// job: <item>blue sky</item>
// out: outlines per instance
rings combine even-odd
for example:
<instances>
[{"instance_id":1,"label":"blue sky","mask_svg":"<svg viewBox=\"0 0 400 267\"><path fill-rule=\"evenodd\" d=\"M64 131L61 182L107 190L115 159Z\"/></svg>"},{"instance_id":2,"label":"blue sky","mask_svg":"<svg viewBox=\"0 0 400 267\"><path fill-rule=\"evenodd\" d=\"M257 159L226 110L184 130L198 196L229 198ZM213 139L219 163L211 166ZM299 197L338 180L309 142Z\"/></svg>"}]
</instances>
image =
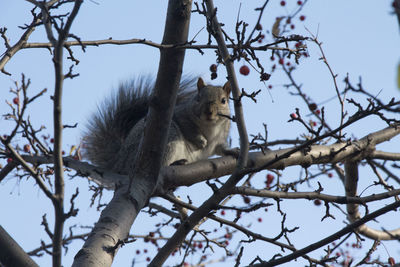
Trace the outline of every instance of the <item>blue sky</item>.
<instances>
[{"instance_id":1,"label":"blue sky","mask_svg":"<svg viewBox=\"0 0 400 267\"><path fill-rule=\"evenodd\" d=\"M344 1L310 0L301 13L307 17L304 23L295 18L293 33L304 35L318 35L329 63L338 77L339 87L343 88L343 80L347 73L355 84L361 76L365 88L385 100L399 96L399 91L396 87L396 69L400 59L399 46L399 26L391 11L390 1ZM63 102L63 124L79 123L77 129L65 129L63 145L66 152L73 145L78 143L85 124L91 113L96 111L96 106L120 82L134 76L156 72L159 54L157 49L140 45L115 46L107 45L99 47L89 47L85 54L77 47L73 48L74 54L81 62L73 69L81 75L73 80L65 80ZM144 38L156 42L161 42L166 12L167 1L100 1L85 1L72 28L72 32L83 40ZM264 131L261 123L268 123L269 139L294 138L305 132L298 124L286 122L297 106L306 116L308 108L296 98L289 96L284 85L288 84L288 78L280 71L276 71L265 85L273 85L269 93L252 68L248 76L239 75L239 85L249 92L262 89L256 105L250 101L243 101L249 135ZM28 251L39 246L40 239L48 240L40 224L42 215L46 212L48 219L52 224L53 210L50 203L33 182L9 177L0 185L0 201L1 225ZM52 134L52 110L50 97L54 82L51 56L46 49L26 49L17 53L5 67L13 76L0 75L0 114L10 111L4 100L12 101L13 96L8 92L23 72L32 82L28 92L31 96L47 87L49 92L30 106L28 111L32 122L35 126L46 125L45 133ZM344 218L338 210L332 210L337 219L320 222L325 210L307 201L284 201L283 207L288 214L288 225L293 227L299 224L302 228L291 237L298 249L341 229ZM314 44L308 43L310 57L301 61L294 76L303 86L305 93L313 98L318 104L336 95L331 78L327 69L319 59L320 53ZM8 27L7 35L13 45L22 33L18 26L30 22L30 10L32 5L24 1L1 0L0 7L4 11L0 19L0 27ZM219 20L225 24L227 32L232 35L240 4L240 18L253 26L258 16L254 9L264 1L219 1L214 2L218 9ZM89 206L90 193L85 179L75 177L67 180L66 199L79 187L81 192L77 200L80 207L80 214L66 225L91 225L98 219L98 213ZM184 73L203 76L210 83L208 67L215 62L214 52L208 49L203 56L193 49L186 52ZM280 218L273 208L267 214L251 213L244 223L252 223L253 230L273 236L280 231ZM279 1L270 1L261 22L265 29L270 29L277 16L285 16L293 11L297 1L289 1L285 8L279 5ZM372 117L347 129L347 134L358 138L386 126ZM262 255L269 259L278 249L260 242L254 242L242 262L247 263L256 255ZM190 188L181 188L176 192L183 198L188 194L198 206L210 191L203 185L197 185ZM200 33L196 39L202 45L207 39L203 17L193 13L189 39ZM123 247L116 257L114 266L126 266L135 250L144 246L137 243ZM340 108L336 98L324 104L328 122L333 126L337 125ZM148 233L156 222L142 214L133 226L132 232L136 234ZM322 181L328 193L341 195L345 192L338 178ZM82 242L76 241L64 259L64 266L69 266ZM400 253L399 244L393 241L384 243L391 256L399 259ZM388 228L395 227L395 221L399 221L398 215L391 213L379 219ZM29 42L47 42L43 28L38 28L30 38ZM285 181L294 181L299 175L299 168L289 168L283 172ZM371 183L374 175L363 170L360 185L361 190ZM260 53L259 56L267 71L271 69L270 53ZM380 147L394 152L400 145L399 136L390 143ZM0 123L1 134L7 133L12 125L1 118ZM226 74L220 65L218 71L219 78L211 83L223 84ZM35 259L41 266L50 266L49 256ZM234 126L231 135L234 146L238 145L238 136ZM376 253L387 259L385 251L381 245ZM262 184L264 171L254 185ZM137 265L144 266L143 257L138 259ZM230 266L230 263L217 263L213 266ZM237 70L244 64L242 60L236 64ZM65 72L71 63L65 59ZM256 218L263 217L263 223L256 223ZM323 253L319 251L310 255L317 257ZM266 33L266 43L273 38ZM364 250L356 250L361 258ZM305 185L302 190L314 190ZM358 101L365 103L365 99L360 97ZM175 257L169 264L179 261ZM297 266L298 262L284 266ZM4 52L3 39L0 51ZM365 193L374 193L373 188ZM349 111L355 110L348 106Z\"/></svg>"}]
</instances>

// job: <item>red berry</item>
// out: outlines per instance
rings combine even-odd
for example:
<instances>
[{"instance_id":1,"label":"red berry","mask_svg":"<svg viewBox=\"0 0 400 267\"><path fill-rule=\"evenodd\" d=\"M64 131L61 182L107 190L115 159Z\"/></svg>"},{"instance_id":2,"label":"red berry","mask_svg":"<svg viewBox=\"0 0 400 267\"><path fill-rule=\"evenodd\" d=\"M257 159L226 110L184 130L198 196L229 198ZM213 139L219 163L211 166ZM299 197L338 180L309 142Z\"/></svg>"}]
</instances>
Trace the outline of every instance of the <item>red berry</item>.
<instances>
[{"instance_id":1,"label":"red berry","mask_svg":"<svg viewBox=\"0 0 400 267\"><path fill-rule=\"evenodd\" d=\"M12 158L7 158L7 163L10 163L14 160Z\"/></svg>"},{"instance_id":2,"label":"red berry","mask_svg":"<svg viewBox=\"0 0 400 267\"><path fill-rule=\"evenodd\" d=\"M222 217L223 216L225 215L225 211L223 209L221 212Z\"/></svg>"},{"instance_id":3,"label":"red berry","mask_svg":"<svg viewBox=\"0 0 400 267\"><path fill-rule=\"evenodd\" d=\"M298 6L299 5L302 5L302 1L297 1Z\"/></svg>"},{"instance_id":4,"label":"red berry","mask_svg":"<svg viewBox=\"0 0 400 267\"><path fill-rule=\"evenodd\" d=\"M305 19L305 17L306 16L302 15L299 17L300 21L304 21Z\"/></svg>"},{"instance_id":5,"label":"red berry","mask_svg":"<svg viewBox=\"0 0 400 267\"><path fill-rule=\"evenodd\" d=\"M267 177L267 184L271 184L273 182L274 178L275 177L271 174L267 174L266 179Z\"/></svg>"},{"instance_id":6,"label":"red berry","mask_svg":"<svg viewBox=\"0 0 400 267\"><path fill-rule=\"evenodd\" d=\"M146 249L144 249L143 252L146 253L149 251Z\"/></svg>"},{"instance_id":7,"label":"red berry","mask_svg":"<svg viewBox=\"0 0 400 267\"><path fill-rule=\"evenodd\" d=\"M262 43L262 42L265 37L265 36L266 35L262 34L259 36L258 43Z\"/></svg>"},{"instance_id":8,"label":"red berry","mask_svg":"<svg viewBox=\"0 0 400 267\"><path fill-rule=\"evenodd\" d=\"M260 217L256 220L261 223L262 222L262 218Z\"/></svg>"},{"instance_id":9,"label":"red berry","mask_svg":"<svg viewBox=\"0 0 400 267\"><path fill-rule=\"evenodd\" d=\"M151 259L149 258L151 257L147 257L146 260L148 262L150 262Z\"/></svg>"},{"instance_id":10,"label":"red berry","mask_svg":"<svg viewBox=\"0 0 400 267\"><path fill-rule=\"evenodd\" d=\"M241 74L245 76L247 76L249 74L250 70L248 66L244 65L242 66L241 66L239 71L240 73Z\"/></svg>"},{"instance_id":11,"label":"red berry","mask_svg":"<svg viewBox=\"0 0 400 267\"><path fill-rule=\"evenodd\" d=\"M280 4L281 6L285 6L286 4L286 2L285 1L281 1Z\"/></svg>"},{"instance_id":12,"label":"red berry","mask_svg":"<svg viewBox=\"0 0 400 267\"><path fill-rule=\"evenodd\" d=\"M136 250L136 254L140 254L140 250Z\"/></svg>"},{"instance_id":13,"label":"red berry","mask_svg":"<svg viewBox=\"0 0 400 267\"><path fill-rule=\"evenodd\" d=\"M260 37L261 40L265 38L265 35L263 34L261 34Z\"/></svg>"},{"instance_id":14,"label":"red berry","mask_svg":"<svg viewBox=\"0 0 400 267\"><path fill-rule=\"evenodd\" d=\"M227 239L230 239L232 237L230 233L228 233L223 236Z\"/></svg>"},{"instance_id":15,"label":"red berry","mask_svg":"<svg viewBox=\"0 0 400 267\"><path fill-rule=\"evenodd\" d=\"M229 241L226 240L225 242L226 246L229 245Z\"/></svg>"},{"instance_id":16,"label":"red berry","mask_svg":"<svg viewBox=\"0 0 400 267\"><path fill-rule=\"evenodd\" d=\"M291 113L290 116L292 119L296 119L297 118L297 114L295 113Z\"/></svg>"},{"instance_id":17,"label":"red berry","mask_svg":"<svg viewBox=\"0 0 400 267\"><path fill-rule=\"evenodd\" d=\"M321 200L317 199L316 200L315 198L314 203L316 206L320 206L321 204Z\"/></svg>"},{"instance_id":18,"label":"red berry","mask_svg":"<svg viewBox=\"0 0 400 267\"><path fill-rule=\"evenodd\" d=\"M317 127L317 122L313 121L311 123L313 124L311 125L315 127L316 125Z\"/></svg>"},{"instance_id":19,"label":"red berry","mask_svg":"<svg viewBox=\"0 0 400 267\"><path fill-rule=\"evenodd\" d=\"M333 177L333 174L332 173L328 173L328 177L331 178Z\"/></svg>"},{"instance_id":20,"label":"red berry","mask_svg":"<svg viewBox=\"0 0 400 267\"><path fill-rule=\"evenodd\" d=\"M51 138L50 141L52 143L54 143L54 138Z\"/></svg>"},{"instance_id":21,"label":"red berry","mask_svg":"<svg viewBox=\"0 0 400 267\"><path fill-rule=\"evenodd\" d=\"M289 62L287 62L286 65L289 66L292 64Z\"/></svg>"},{"instance_id":22,"label":"red berry","mask_svg":"<svg viewBox=\"0 0 400 267\"><path fill-rule=\"evenodd\" d=\"M272 85L268 85L268 88L271 89L272 89Z\"/></svg>"},{"instance_id":23,"label":"red berry","mask_svg":"<svg viewBox=\"0 0 400 267\"><path fill-rule=\"evenodd\" d=\"M217 71L217 65L216 64L212 64L210 67L210 71L214 73L215 72Z\"/></svg>"},{"instance_id":24,"label":"red berry","mask_svg":"<svg viewBox=\"0 0 400 267\"><path fill-rule=\"evenodd\" d=\"M243 200L246 204L249 204L251 201L249 197L244 197Z\"/></svg>"},{"instance_id":25,"label":"red berry","mask_svg":"<svg viewBox=\"0 0 400 267\"><path fill-rule=\"evenodd\" d=\"M390 265L391 266L395 266L395 261L393 257L389 257L388 260L388 261Z\"/></svg>"},{"instance_id":26,"label":"red berry","mask_svg":"<svg viewBox=\"0 0 400 267\"><path fill-rule=\"evenodd\" d=\"M16 97L13 99L13 103L16 105L20 104L19 103L19 99L20 98Z\"/></svg>"},{"instance_id":27,"label":"red berry","mask_svg":"<svg viewBox=\"0 0 400 267\"><path fill-rule=\"evenodd\" d=\"M295 25L293 24L291 24L290 27L292 30L295 29Z\"/></svg>"},{"instance_id":28,"label":"red berry","mask_svg":"<svg viewBox=\"0 0 400 267\"><path fill-rule=\"evenodd\" d=\"M203 244L201 243L200 243L196 246L200 249L203 248Z\"/></svg>"},{"instance_id":29,"label":"red berry","mask_svg":"<svg viewBox=\"0 0 400 267\"><path fill-rule=\"evenodd\" d=\"M30 152L31 147L30 146L29 144L25 144L23 148L24 152L26 152L26 153Z\"/></svg>"},{"instance_id":30,"label":"red berry","mask_svg":"<svg viewBox=\"0 0 400 267\"><path fill-rule=\"evenodd\" d=\"M216 72L212 72L211 75L211 80L213 80L217 78L217 73Z\"/></svg>"},{"instance_id":31,"label":"red berry","mask_svg":"<svg viewBox=\"0 0 400 267\"><path fill-rule=\"evenodd\" d=\"M284 63L284 59L282 58L280 58L278 62L279 64L283 65Z\"/></svg>"}]
</instances>

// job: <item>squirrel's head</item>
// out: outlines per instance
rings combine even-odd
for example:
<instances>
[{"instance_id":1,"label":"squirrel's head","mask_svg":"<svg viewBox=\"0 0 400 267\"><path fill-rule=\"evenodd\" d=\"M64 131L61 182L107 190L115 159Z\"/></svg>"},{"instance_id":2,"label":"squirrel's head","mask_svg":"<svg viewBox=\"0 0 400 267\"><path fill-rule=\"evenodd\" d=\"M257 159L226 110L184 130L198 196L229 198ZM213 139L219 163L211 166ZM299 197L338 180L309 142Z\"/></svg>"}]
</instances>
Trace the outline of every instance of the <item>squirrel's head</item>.
<instances>
[{"instance_id":1,"label":"squirrel's head","mask_svg":"<svg viewBox=\"0 0 400 267\"><path fill-rule=\"evenodd\" d=\"M197 87L198 93L196 98L197 102L197 107L195 107L197 115L201 120L211 122L217 122L221 120L228 119L224 116L230 116L229 101L229 97L231 90L229 81L224 84L224 86L211 86L205 84L202 78L198 78Z\"/></svg>"}]
</instances>

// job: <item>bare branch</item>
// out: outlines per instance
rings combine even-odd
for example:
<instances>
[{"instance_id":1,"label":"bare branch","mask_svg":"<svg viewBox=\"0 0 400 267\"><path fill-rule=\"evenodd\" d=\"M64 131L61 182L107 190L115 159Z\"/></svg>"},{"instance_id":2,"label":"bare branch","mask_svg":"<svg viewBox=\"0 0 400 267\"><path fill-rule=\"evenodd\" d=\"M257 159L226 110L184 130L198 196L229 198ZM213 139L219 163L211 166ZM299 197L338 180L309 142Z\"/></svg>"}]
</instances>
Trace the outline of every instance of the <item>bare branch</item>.
<instances>
[{"instance_id":1,"label":"bare branch","mask_svg":"<svg viewBox=\"0 0 400 267\"><path fill-rule=\"evenodd\" d=\"M390 211L392 211L400 207L400 201L396 201L363 217L349 225L345 227L339 231L325 238L302 249L300 249L289 255L263 263L259 264L251 265L257 267L264 267L275 266L283 263L288 262L299 257L326 245L353 231L359 227L367 222L372 220Z\"/></svg>"},{"instance_id":2,"label":"bare branch","mask_svg":"<svg viewBox=\"0 0 400 267\"><path fill-rule=\"evenodd\" d=\"M357 195L357 186L359 177L358 170L358 163L353 161L346 161L345 166L345 172L346 176L345 183L346 196L353 197ZM400 228L394 230L388 231L382 231L373 229L364 224L362 224L357 228L357 232L372 239L379 240L385 240L400 239ZM347 204L348 218L350 222L357 222L361 217L358 209L359 205L357 204Z\"/></svg>"}]
</instances>

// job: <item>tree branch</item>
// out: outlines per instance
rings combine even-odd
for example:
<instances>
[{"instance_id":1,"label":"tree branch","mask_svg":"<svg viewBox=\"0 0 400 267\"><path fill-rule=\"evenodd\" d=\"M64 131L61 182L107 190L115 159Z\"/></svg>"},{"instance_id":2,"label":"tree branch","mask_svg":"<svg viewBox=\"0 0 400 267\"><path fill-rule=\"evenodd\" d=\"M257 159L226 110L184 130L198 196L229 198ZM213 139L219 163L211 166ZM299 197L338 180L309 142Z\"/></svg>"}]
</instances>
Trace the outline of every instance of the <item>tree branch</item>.
<instances>
[{"instance_id":1,"label":"tree branch","mask_svg":"<svg viewBox=\"0 0 400 267\"><path fill-rule=\"evenodd\" d=\"M130 187L124 186L117 189L112 200L103 211L99 219L82 248L75 257L74 266L97 266L110 266L118 249L118 244L127 238L130 228L138 213L148 202L156 186L163 153L167 141L169 125L171 121L177 93L181 76L185 50L181 49L161 50L159 69L148 114L146 118L146 124L140 149L135 161L132 165L129 174L131 183ZM163 44L181 44L187 42L192 2L188 0L169 0L167 16L164 32Z\"/></svg>"},{"instance_id":2,"label":"tree branch","mask_svg":"<svg viewBox=\"0 0 400 267\"><path fill-rule=\"evenodd\" d=\"M400 201L396 201L380 209L376 210L376 211L365 216L351 224L345 227L339 231L325 238L302 249L300 249L291 254L278 259L272 260L268 262L257 264L252 265L252 267L270 267L279 265L288 262L315 250L328 244L353 231L359 227L367 222L372 220L390 211L397 209L400 205Z\"/></svg>"},{"instance_id":3,"label":"tree branch","mask_svg":"<svg viewBox=\"0 0 400 267\"><path fill-rule=\"evenodd\" d=\"M15 266L34 267L38 267L38 266L19 245L4 229L1 225L0 227L0 262L6 266Z\"/></svg>"},{"instance_id":4,"label":"tree branch","mask_svg":"<svg viewBox=\"0 0 400 267\"><path fill-rule=\"evenodd\" d=\"M13 46L7 49L7 50L4 54L4 55L0 60L0 71L4 73L4 74L11 75L11 74L5 71L4 67L14 54L16 54L19 50L23 48L24 45L27 41L29 37L35 29L35 25L40 22L42 16L38 16L34 15L34 17L30 25L26 31L23 34L17 43Z\"/></svg>"},{"instance_id":5,"label":"tree branch","mask_svg":"<svg viewBox=\"0 0 400 267\"><path fill-rule=\"evenodd\" d=\"M358 171L358 163L354 161L350 160L345 162L345 189L347 197L353 197L357 195L357 188L359 176ZM400 238L400 228L394 230L388 231L382 231L371 228L364 224L362 224L357 228L357 232L369 238L376 240L391 240ZM348 218L351 223L355 222L361 218L359 211L359 205L355 203L348 203L347 206Z\"/></svg>"},{"instance_id":6,"label":"tree branch","mask_svg":"<svg viewBox=\"0 0 400 267\"><path fill-rule=\"evenodd\" d=\"M235 118L240 138L240 151L239 158L234 171L232 175L224 185L218 190L184 221L176 231L174 234L160 250L148 266L161 266L178 245L184 241L187 235L198 223L203 218L219 203L227 196L226 190L231 188L237 184L244 175L240 172L247 164L249 144L244 119L242 107L240 100L240 92L234 69L233 62L227 49L221 30L219 23L216 16L216 11L211 0L206 1L207 9L207 19L212 27L208 29L217 41L220 55L221 55L227 70L234 100Z\"/></svg>"}]
</instances>

